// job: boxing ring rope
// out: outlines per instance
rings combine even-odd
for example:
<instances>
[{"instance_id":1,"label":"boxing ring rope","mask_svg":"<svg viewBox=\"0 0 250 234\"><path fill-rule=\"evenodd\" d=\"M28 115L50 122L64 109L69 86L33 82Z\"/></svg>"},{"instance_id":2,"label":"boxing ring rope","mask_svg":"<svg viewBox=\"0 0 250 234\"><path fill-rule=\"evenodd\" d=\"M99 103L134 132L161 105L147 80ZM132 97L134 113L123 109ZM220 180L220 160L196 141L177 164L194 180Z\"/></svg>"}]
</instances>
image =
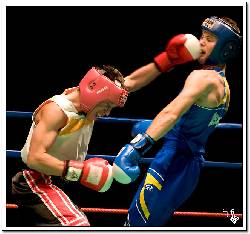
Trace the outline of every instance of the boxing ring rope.
<instances>
[{"instance_id":1,"label":"boxing ring rope","mask_svg":"<svg viewBox=\"0 0 250 234\"><path fill-rule=\"evenodd\" d=\"M106 122L113 123L132 123L134 124L138 122L146 120L151 120L149 119L133 119L123 118L105 117L100 117L96 120L99 122L106 123ZM6 117L25 118L31 118L33 113L31 112L12 111L7 111L6 113ZM242 129L242 124L232 123L219 123L216 127L216 128L223 129Z\"/></svg>"},{"instance_id":2,"label":"boxing ring rope","mask_svg":"<svg viewBox=\"0 0 250 234\"><path fill-rule=\"evenodd\" d=\"M196 212L176 211L172 216L191 217L217 218L224 218L229 216L228 213L201 212ZM204 161L204 167L217 168L242 169L243 166L242 163L220 162ZM98 122L107 123L129 123L134 124L141 121L149 120L151 119L135 119L121 118L105 117L101 117L97 119ZM129 210L125 209L117 209L95 208L80 208L82 212L97 213L102 213L123 214L127 214ZM23 118L31 118L33 113L32 112L6 111L6 117ZM220 123L215 127L218 129L242 129L242 124L232 123ZM112 163L116 156L108 155L95 155L87 154L85 159L96 157L100 157L105 159ZM16 158L20 157L20 151L16 150L6 150L6 156L9 157ZM16 209L21 208L16 204L6 204L6 209ZM142 158L141 163L148 164L152 162L153 158L150 157L146 158ZM242 220L242 214L238 213L234 216L241 218Z\"/></svg>"},{"instance_id":3,"label":"boxing ring rope","mask_svg":"<svg viewBox=\"0 0 250 234\"><path fill-rule=\"evenodd\" d=\"M230 216L226 213L205 212L191 212L177 211L175 212L174 212L173 216L192 217L197 217L216 218L222 218ZM102 213L121 214L126 214L128 213L128 209L114 209L96 208L80 208L81 211L88 213ZM14 204L6 204L6 208L9 209L17 209L19 208L18 205ZM236 216L240 218L242 218L242 214L236 213L238 214L233 214Z\"/></svg>"},{"instance_id":4,"label":"boxing ring rope","mask_svg":"<svg viewBox=\"0 0 250 234\"><path fill-rule=\"evenodd\" d=\"M221 162L205 161L204 163L204 167L217 168L223 168L238 169L242 169L242 163L237 163ZM87 154L86 157L86 159L97 157L99 157L105 159L110 162L113 162L116 156L106 155L95 155ZM16 158L20 157L20 151L14 150L6 150L6 156L9 157ZM142 158L141 163L148 164L152 162L153 158Z\"/></svg>"},{"instance_id":5,"label":"boxing ring rope","mask_svg":"<svg viewBox=\"0 0 250 234\"><path fill-rule=\"evenodd\" d=\"M204 167L221 168L239 169L242 168L242 163L237 163L219 162L205 161L204 163ZM141 121L148 120L146 119L133 119L123 118L105 117L101 117L96 120L104 123L108 122L115 123L132 123L134 124ZM6 117L23 118L31 118L33 113L31 112L11 111L7 111L6 113ZM219 123L216 127L216 128L221 129L242 129L242 124L232 123ZM103 158L109 161L113 161L115 157L116 156L104 155L87 155L86 158L99 157ZM7 150L7 157L20 157L20 152L16 150ZM148 164L152 162L153 158L147 157L149 158L142 158L141 163L143 163Z\"/></svg>"}]
</instances>

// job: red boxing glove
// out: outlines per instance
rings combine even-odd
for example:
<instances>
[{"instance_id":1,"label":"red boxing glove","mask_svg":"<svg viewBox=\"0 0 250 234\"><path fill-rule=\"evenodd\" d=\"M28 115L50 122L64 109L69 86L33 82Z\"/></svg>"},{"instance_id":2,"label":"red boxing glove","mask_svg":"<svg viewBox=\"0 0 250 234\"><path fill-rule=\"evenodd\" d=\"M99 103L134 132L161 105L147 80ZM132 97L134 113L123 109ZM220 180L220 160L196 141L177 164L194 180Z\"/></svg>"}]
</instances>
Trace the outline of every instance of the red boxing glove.
<instances>
[{"instance_id":1,"label":"red boxing glove","mask_svg":"<svg viewBox=\"0 0 250 234\"><path fill-rule=\"evenodd\" d=\"M112 167L108 162L108 161L101 158L92 158L85 161L81 162L70 160L65 161L64 169L62 177L67 180L70 181L78 181L83 185L91 189L95 190L99 192L103 192L107 191L110 187L113 181L112 171Z\"/></svg>"},{"instance_id":2,"label":"red boxing glove","mask_svg":"<svg viewBox=\"0 0 250 234\"><path fill-rule=\"evenodd\" d=\"M166 72L168 71L176 65L181 64L192 61L198 58L200 54L200 47L199 40L194 36L190 34L179 34L171 39L168 43L164 52L163 52L154 58L154 61L156 65L161 72Z\"/></svg>"}]
</instances>

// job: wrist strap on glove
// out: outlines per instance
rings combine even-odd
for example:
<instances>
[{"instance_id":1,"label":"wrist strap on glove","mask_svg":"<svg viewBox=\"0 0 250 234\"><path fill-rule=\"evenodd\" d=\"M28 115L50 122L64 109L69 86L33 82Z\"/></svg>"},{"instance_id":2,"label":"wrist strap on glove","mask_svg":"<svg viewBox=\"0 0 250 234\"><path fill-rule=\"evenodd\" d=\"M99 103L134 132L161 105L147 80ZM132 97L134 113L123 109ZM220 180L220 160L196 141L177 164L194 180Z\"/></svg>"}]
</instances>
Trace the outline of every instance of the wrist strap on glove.
<instances>
[{"instance_id":1,"label":"wrist strap on glove","mask_svg":"<svg viewBox=\"0 0 250 234\"><path fill-rule=\"evenodd\" d=\"M65 160L64 163L64 169L62 174L62 178L67 181L79 181L80 177L81 178L83 167L83 163L81 162L70 160Z\"/></svg>"},{"instance_id":2,"label":"wrist strap on glove","mask_svg":"<svg viewBox=\"0 0 250 234\"><path fill-rule=\"evenodd\" d=\"M148 134L145 133L141 133L137 135L130 143L141 155L144 155L147 151L151 149L155 142Z\"/></svg>"}]
</instances>

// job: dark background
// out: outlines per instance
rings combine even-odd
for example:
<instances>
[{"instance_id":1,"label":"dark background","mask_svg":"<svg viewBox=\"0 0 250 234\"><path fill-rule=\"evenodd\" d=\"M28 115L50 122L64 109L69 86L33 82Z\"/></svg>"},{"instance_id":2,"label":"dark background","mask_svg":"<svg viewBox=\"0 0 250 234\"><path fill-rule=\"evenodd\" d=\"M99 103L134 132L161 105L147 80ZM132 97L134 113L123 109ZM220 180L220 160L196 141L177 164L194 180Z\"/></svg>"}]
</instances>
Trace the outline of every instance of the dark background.
<instances>
[{"instance_id":1,"label":"dark background","mask_svg":"<svg viewBox=\"0 0 250 234\"><path fill-rule=\"evenodd\" d=\"M200 37L200 26L204 18L214 15L221 16L228 16L237 22L244 37L243 24L243 6L187 6L183 7L165 6L151 6L89 7L85 6L79 7L68 6L54 7L8 6L6 20L7 61L6 100L7 111L27 111L31 112L43 101L55 94L60 94L66 88L77 86L81 78L93 65L108 64L115 66L126 76L141 66L151 62L155 56L163 50L167 41L173 36L180 33L190 33ZM243 213L243 175L241 170L213 168L205 168L202 173L199 185L193 195L183 205L179 210L221 212L235 209L236 213ZM190 72L198 66L195 62L180 66L167 74L163 74L148 86L130 95L125 107L114 109L110 117L137 118L151 119L176 96L182 87L185 79ZM128 185L121 185L114 182L111 190L102 195L76 184L61 184L64 189L76 204L82 207L128 208L139 182ZM243 162L243 139L242 130L221 130L217 129L210 137L207 146L206 161ZM105 124L97 121L95 125L91 142L89 148L89 154L99 154L116 155L122 146L130 140L131 124ZM231 101L228 113L222 122L229 123L242 123L243 115L243 56L241 51L237 59L228 65L226 75L230 85L231 93ZM25 142L31 123L31 119L25 119L7 118L7 149L20 150ZM227 218L212 219L175 217L166 225L179 227L190 226L199 227L242 226L242 220L234 224ZM105 227L122 226L126 215L100 214L87 213L91 225ZM11 196L11 177L23 167L21 158L7 158L7 203L15 203ZM19 210L7 209L7 226L26 226L22 218L23 214ZM142 165L142 172L146 171L147 165ZM54 183L63 183L56 178Z\"/></svg>"}]
</instances>

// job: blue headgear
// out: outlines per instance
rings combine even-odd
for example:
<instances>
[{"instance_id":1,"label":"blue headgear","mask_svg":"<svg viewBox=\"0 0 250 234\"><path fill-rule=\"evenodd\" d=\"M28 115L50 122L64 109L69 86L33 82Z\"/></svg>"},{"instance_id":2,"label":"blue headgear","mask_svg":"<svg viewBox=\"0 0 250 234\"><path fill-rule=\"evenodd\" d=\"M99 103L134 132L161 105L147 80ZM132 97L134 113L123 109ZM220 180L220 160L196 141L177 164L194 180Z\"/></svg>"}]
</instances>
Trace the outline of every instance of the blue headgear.
<instances>
[{"instance_id":1,"label":"blue headgear","mask_svg":"<svg viewBox=\"0 0 250 234\"><path fill-rule=\"evenodd\" d=\"M241 45L241 36L225 21L215 16L212 16L212 17L205 19L201 26L203 30L209 31L217 36L217 42L213 50L208 58L206 62L208 64L224 64L236 56L239 49Z\"/></svg>"}]
</instances>

